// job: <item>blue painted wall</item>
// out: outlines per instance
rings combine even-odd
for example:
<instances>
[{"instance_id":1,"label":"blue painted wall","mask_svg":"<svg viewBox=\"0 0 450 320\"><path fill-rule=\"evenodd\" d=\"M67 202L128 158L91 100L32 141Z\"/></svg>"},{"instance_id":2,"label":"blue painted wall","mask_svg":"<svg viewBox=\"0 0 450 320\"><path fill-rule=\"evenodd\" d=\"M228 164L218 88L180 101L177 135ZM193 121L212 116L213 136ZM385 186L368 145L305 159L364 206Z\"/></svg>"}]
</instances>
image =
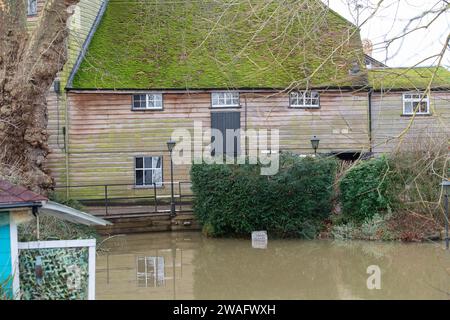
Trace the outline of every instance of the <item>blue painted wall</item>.
<instances>
[{"instance_id":1,"label":"blue painted wall","mask_svg":"<svg viewBox=\"0 0 450 320\"><path fill-rule=\"evenodd\" d=\"M10 280L12 268L11 263L11 250L10 227L9 223L10 223L9 212L0 212L0 284L5 284L5 282L9 282L7 284L10 291L11 287L11 283Z\"/></svg>"}]
</instances>

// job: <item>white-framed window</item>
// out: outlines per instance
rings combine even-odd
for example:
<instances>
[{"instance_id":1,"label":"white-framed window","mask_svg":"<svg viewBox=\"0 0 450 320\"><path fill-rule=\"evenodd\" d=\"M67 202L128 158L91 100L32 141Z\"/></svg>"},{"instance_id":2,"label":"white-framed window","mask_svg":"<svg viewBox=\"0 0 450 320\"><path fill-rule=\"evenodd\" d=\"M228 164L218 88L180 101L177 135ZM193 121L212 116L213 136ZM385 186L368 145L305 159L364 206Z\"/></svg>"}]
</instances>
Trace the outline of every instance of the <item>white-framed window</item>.
<instances>
[{"instance_id":1,"label":"white-framed window","mask_svg":"<svg viewBox=\"0 0 450 320\"><path fill-rule=\"evenodd\" d=\"M320 106L320 96L318 91L311 91L307 90L309 91L295 91L290 93L290 107L297 108L319 108Z\"/></svg>"},{"instance_id":2,"label":"white-framed window","mask_svg":"<svg viewBox=\"0 0 450 320\"><path fill-rule=\"evenodd\" d=\"M239 96L239 92L214 92L211 94L212 106L213 108L234 107L239 107L240 105Z\"/></svg>"},{"instance_id":3,"label":"white-framed window","mask_svg":"<svg viewBox=\"0 0 450 320\"><path fill-rule=\"evenodd\" d=\"M27 0L27 14L28 16L32 16L37 14L37 0Z\"/></svg>"},{"instance_id":4,"label":"white-framed window","mask_svg":"<svg viewBox=\"0 0 450 320\"><path fill-rule=\"evenodd\" d=\"M418 114L428 114L430 113L429 106L429 99L428 95L425 95L421 93L404 93L403 96L403 114L406 115L411 115L415 113Z\"/></svg>"},{"instance_id":5,"label":"white-framed window","mask_svg":"<svg viewBox=\"0 0 450 320\"><path fill-rule=\"evenodd\" d=\"M133 96L132 109L135 110L162 110L163 108L163 98L162 93L149 93L147 94L134 94Z\"/></svg>"},{"instance_id":6,"label":"white-framed window","mask_svg":"<svg viewBox=\"0 0 450 320\"><path fill-rule=\"evenodd\" d=\"M162 172L162 156L136 156L135 159L135 185L138 187L152 187L155 183L155 186L162 186L163 179Z\"/></svg>"}]
</instances>

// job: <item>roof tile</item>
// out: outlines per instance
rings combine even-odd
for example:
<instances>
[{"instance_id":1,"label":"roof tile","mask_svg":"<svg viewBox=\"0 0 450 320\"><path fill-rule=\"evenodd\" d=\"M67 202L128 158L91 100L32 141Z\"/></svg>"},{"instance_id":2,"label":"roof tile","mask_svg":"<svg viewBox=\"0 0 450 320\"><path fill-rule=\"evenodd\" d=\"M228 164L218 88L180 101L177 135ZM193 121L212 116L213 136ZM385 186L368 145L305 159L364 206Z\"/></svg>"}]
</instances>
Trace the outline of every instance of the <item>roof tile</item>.
<instances>
[{"instance_id":1,"label":"roof tile","mask_svg":"<svg viewBox=\"0 0 450 320\"><path fill-rule=\"evenodd\" d=\"M0 180L0 204L16 204L32 202L37 202L49 200L47 198L41 195L31 191L24 187L14 185L9 182L5 180Z\"/></svg>"}]
</instances>

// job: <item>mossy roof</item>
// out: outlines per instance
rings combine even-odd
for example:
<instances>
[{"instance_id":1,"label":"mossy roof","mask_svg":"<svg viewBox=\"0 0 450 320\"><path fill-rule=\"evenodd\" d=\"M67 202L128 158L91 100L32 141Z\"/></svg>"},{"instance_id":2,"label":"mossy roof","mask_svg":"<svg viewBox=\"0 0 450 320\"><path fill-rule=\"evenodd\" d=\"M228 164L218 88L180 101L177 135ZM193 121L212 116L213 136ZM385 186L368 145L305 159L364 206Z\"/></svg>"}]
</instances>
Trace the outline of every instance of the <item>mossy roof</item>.
<instances>
[{"instance_id":1,"label":"mossy roof","mask_svg":"<svg viewBox=\"0 0 450 320\"><path fill-rule=\"evenodd\" d=\"M405 90L426 89L431 81L431 89L450 89L450 71L449 71L443 67L416 67L414 68L382 68L369 70L369 85L376 90Z\"/></svg>"},{"instance_id":2,"label":"mossy roof","mask_svg":"<svg viewBox=\"0 0 450 320\"><path fill-rule=\"evenodd\" d=\"M83 61L74 78L71 88L126 89L190 89L237 88L278 88L342 86L357 86L367 84L367 74L364 68L364 60L359 33L356 27L317 0L289 0L285 1L261 0L239 1L224 0L190 1L136 1L110 0L101 22L93 37ZM361 69L357 75L350 75L349 71L357 62Z\"/></svg>"}]
</instances>

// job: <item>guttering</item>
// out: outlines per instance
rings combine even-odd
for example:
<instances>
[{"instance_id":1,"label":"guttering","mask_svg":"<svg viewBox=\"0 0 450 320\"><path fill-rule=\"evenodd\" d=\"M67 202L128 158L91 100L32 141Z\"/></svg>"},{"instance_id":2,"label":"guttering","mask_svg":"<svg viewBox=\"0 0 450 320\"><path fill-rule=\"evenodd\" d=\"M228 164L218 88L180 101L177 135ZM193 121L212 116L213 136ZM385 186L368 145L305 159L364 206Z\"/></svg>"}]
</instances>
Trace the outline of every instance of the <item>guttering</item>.
<instances>
[{"instance_id":1,"label":"guttering","mask_svg":"<svg viewBox=\"0 0 450 320\"><path fill-rule=\"evenodd\" d=\"M375 88L371 90L374 92L400 92L409 91L426 90L426 88L418 87L412 87L410 88ZM442 86L438 87L433 87L429 89L432 91L449 91L450 89L450 87L447 87Z\"/></svg>"},{"instance_id":2,"label":"guttering","mask_svg":"<svg viewBox=\"0 0 450 320\"><path fill-rule=\"evenodd\" d=\"M373 89L371 88L368 93L368 117L369 141L369 152L372 153L373 151L372 144L373 140L372 133L372 99Z\"/></svg>"},{"instance_id":3,"label":"guttering","mask_svg":"<svg viewBox=\"0 0 450 320\"><path fill-rule=\"evenodd\" d=\"M102 18L106 10L107 5L110 0L104 0L91 27L87 36L84 42L80 52L72 69L70 73L66 87L72 87L73 79L79 68L84 58L88 48Z\"/></svg>"},{"instance_id":4,"label":"guttering","mask_svg":"<svg viewBox=\"0 0 450 320\"><path fill-rule=\"evenodd\" d=\"M8 209L27 208L42 207L42 202L23 202L19 203L10 203L8 204L4 203L0 204L0 209Z\"/></svg>"}]
</instances>

